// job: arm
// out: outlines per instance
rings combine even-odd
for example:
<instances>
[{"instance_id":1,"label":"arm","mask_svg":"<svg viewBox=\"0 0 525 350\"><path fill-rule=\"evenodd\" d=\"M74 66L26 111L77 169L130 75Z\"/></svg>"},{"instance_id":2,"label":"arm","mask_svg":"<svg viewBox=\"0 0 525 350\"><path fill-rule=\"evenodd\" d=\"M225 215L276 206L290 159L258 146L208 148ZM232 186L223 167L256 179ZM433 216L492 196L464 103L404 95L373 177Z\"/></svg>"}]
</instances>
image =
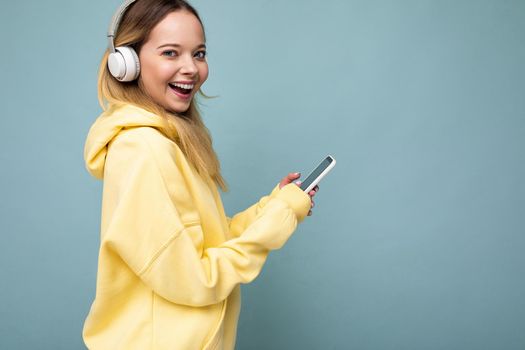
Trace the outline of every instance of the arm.
<instances>
[{"instance_id":1,"label":"arm","mask_svg":"<svg viewBox=\"0 0 525 350\"><path fill-rule=\"evenodd\" d=\"M111 215L104 220L106 224L101 243L123 260L141 280L159 295L175 303L196 306L201 306L218 303L226 298L237 284L250 282L257 277L270 251L281 248L294 231L298 222L304 219L310 207L310 198L294 184L287 185L266 202L253 216L251 221L245 228L240 236L216 246L205 249L200 253L192 236L196 229L202 230L199 224L185 226L165 184L163 176L164 171L181 172L175 163L159 166L155 159L155 152L147 141L130 132L119 136L112 145L107 157L104 185L104 207L110 208ZM182 181L172 187L185 186Z\"/></svg>"},{"instance_id":2,"label":"arm","mask_svg":"<svg viewBox=\"0 0 525 350\"><path fill-rule=\"evenodd\" d=\"M239 237L244 230L253 222L270 199L275 198L280 191L279 184L277 184L269 195L263 196L259 201L243 211L236 214L231 218L227 218L231 235L235 237Z\"/></svg>"}]
</instances>

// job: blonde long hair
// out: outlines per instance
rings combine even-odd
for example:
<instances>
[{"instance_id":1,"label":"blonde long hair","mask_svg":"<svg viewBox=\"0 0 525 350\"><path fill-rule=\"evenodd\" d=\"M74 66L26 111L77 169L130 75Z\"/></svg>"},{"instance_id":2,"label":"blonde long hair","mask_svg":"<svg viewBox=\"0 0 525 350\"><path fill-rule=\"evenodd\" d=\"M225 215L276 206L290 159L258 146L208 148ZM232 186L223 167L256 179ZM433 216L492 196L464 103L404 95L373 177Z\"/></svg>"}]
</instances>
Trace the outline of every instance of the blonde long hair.
<instances>
[{"instance_id":1,"label":"blonde long hair","mask_svg":"<svg viewBox=\"0 0 525 350\"><path fill-rule=\"evenodd\" d=\"M131 82L120 82L111 75L107 65L109 52L107 48L100 63L98 75L98 101L103 110L107 110L111 104L128 103L138 106L158 115L165 120L168 132L171 129L167 136L177 143L189 161L200 175L212 179L223 191L227 191L227 185L221 174L219 160L212 146L212 139L209 131L203 123L195 96L192 100L187 111L180 113L171 113L155 102L145 93L143 88L137 79ZM204 33L204 27L196 10L187 2L183 0L138 0L125 10L114 40L115 46L132 46L138 54L143 44L147 39L153 27L171 12L185 10L195 15L201 24ZM197 93L206 98L210 98L199 89Z\"/></svg>"}]
</instances>

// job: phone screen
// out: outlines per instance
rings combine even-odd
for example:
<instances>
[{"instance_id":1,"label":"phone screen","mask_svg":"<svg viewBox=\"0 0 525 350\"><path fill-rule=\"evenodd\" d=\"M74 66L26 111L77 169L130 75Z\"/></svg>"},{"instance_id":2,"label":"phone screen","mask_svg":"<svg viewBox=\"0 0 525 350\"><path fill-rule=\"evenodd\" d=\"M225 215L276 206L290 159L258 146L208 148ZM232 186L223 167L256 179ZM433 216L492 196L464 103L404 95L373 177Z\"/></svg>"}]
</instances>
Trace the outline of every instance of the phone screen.
<instances>
[{"instance_id":1,"label":"phone screen","mask_svg":"<svg viewBox=\"0 0 525 350\"><path fill-rule=\"evenodd\" d=\"M310 184L317 179L322 172L332 163L333 159L330 157L326 157L309 175L301 184L300 187L303 191L307 189Z\"/></svg>"}]
</instances>

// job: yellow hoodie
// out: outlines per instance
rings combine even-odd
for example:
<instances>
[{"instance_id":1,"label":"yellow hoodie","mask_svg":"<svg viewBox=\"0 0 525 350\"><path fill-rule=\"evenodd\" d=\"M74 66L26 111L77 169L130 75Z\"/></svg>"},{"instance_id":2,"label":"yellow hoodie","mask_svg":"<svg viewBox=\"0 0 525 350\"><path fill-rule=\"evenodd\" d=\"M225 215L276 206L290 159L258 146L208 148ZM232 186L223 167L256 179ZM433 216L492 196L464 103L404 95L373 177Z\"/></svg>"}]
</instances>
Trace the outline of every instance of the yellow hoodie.
<instances>
[{"instance_id":1,"label":"yellow hoodie","mask_svg":"<svg viewBox=\"0 0 525 350\"><path fill-rule=\"evenodd\" d=\"M289 184L280 189L278 184L269 195L263 197L254 205L230 218L225 215L219 193L214 183L200 177L188 162L177 144L165 135L161 117L131 104L118 104L113 106L99 116L90 128L85 144L84 155L87 170L95 177L103 180L100 242L96 294L83 328L83 338L87 348L96 350L149 349L191 350L196 349L234 349L240 305L240 283L248 283L258 276L270 251L281 248L310 210L310 197L294 184Z\"/></svg>"}]
</instances>

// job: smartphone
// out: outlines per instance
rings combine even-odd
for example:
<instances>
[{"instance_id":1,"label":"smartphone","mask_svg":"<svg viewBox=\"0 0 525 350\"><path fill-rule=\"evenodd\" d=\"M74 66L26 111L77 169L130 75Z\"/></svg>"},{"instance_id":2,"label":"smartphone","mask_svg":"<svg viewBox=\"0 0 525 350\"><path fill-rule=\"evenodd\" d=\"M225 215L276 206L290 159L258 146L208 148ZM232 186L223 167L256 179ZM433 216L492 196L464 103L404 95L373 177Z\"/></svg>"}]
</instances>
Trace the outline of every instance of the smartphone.
<instances>
[{"instance_id":1,"label":"smartphone","mask_svg":"<svg viewBox=\"0 0 525 350\"><path fill-rule=\"evenodd\" d=\"M336 164L336 160L332 156L328 155L308 176L301 184L300 187L303 191L307 193L315 187L320 181Z\"/></svg>"}]
</instances>

